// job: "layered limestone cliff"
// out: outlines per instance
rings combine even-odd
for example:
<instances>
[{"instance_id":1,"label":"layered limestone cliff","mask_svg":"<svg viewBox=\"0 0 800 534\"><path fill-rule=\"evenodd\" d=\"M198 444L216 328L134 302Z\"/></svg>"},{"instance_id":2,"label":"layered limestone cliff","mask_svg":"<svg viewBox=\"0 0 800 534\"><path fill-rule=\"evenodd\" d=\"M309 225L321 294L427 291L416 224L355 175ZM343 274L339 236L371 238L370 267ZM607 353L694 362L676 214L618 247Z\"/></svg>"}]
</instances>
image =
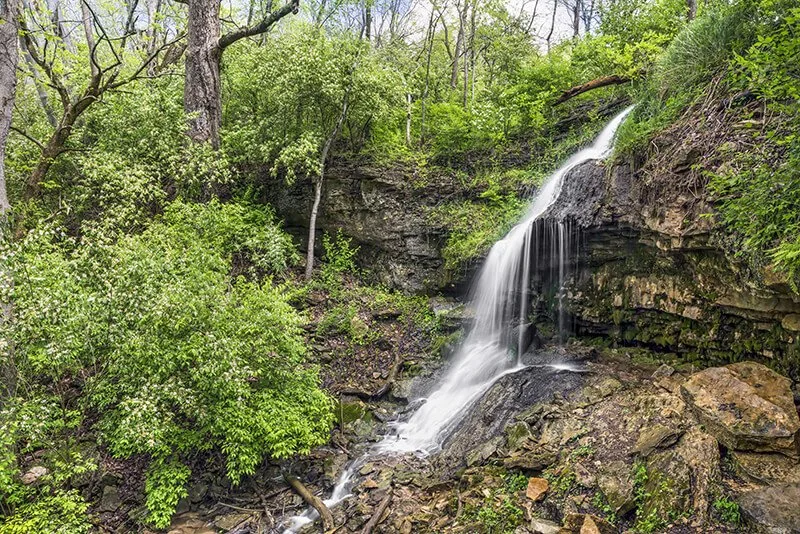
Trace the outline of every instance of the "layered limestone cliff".
<instances>
[{"instance_id":1,"label":"layered limestone cliff","mask_svg":"<svg viewBox=\"0 0 800 534\"><path fill-rule=\"evenodd\" d=\"M642 345L706 365L748 359L763 361L798 379L800 357L797 340L800 335L800 295L792 291L786 279L768 267L756 268L739 259L724 246L724 235L712 225L711 208L701 194L679 186L671 188L665 182L671 176L649 181L627 164L605 166L598 162L590 162L570 172L558 202L552 207L543 225L567 221L579 228L579 253L570 259L565 302L574 332L579 335L603 335L619 343Z\"/></svg>"},{"instance_id":2,"label":"layered limestone cliff","mask_svg":"<svg viewBox=\"0 0 800 534\"><path fill-rule=\"evenodd\" d=\"M428 210L449 192L441 190L442 184L423 186L416 178L414 169L401 165L388 168L338 163L330 167L326 175L317 227L320 232L334 233L339 229L358 246L360 264L382 283L411 292L435 291L445 285L444 263L440 252L445 240L442 229L429 224ZM285 228L304 243L308 229L308 216L313 198L313 186L310 180L299 180L293 185L272 187L274 195L268 199L285 221Z\"/></svg>"}]
</instances>

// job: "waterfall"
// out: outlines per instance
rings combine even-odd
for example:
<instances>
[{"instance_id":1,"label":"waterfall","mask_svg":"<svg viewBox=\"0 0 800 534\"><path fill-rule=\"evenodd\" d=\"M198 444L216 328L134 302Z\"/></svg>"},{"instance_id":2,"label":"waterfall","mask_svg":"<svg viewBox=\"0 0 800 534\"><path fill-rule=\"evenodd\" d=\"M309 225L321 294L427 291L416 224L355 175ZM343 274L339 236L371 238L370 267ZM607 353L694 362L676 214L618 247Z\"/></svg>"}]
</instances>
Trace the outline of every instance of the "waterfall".
<instances>
[{"instance_id":1,"label":"waterfall","mask_svg":"<svg viewBox=\"0 0 800 534\"><path fill-rule=\"evenodd\" d=\"M609 155L616 130L630 111L630 106L611 120L591 145L574 154L546 180L533 200L524 218L491 248L471 292L471 301L475 310L474 323L440 384L407 421L397 424L392 432L363 456L352 462L339 479L331 497L324 502L332 507L348 495L350 481L356 470L375 454L417 452L424 454L434 453L471 405L501 377L523 368L520 358L523 351L524 327L527 323L531 256L533 250L534 268L538 267L539 238L535 223L558 198L564 176L576 166L589 160L603 159ZM565 326L564 293L566 270L572 252L572 228L565 222L559 222L548 239L551 245L550 259L558 258L557 273L559 287L557 296L559 339ZM311 510L292 519L290 532L315 518L317 513ZM518 330L515 341L514 328Z\"/></svg>"},{"instance_id":2,"label":"waterfall","mask_svg":"<svg viewBox=\"0 0 800 534\"><path fill-rule=\"evenodd\" d=\"M527 324L527 307L530 264L530 247L534 222L551 206L558 196L563 178L571 169L588 160L605 158L610 153L615 131L632 108L628 108L615 117L601 132L592 145L577 152L549 177L536 196L523 220L490 250L473 290L472 300L475 311L475 322L440 385L425 401L409 420L397 426L396 435L386 437L379 446L381 450L394 452L415 451L434 452L439 446L442 438L460 419L460 415L501 376L519 368L523 325ZM552 250L552 258L559 257L558 272L558 323L561 330L564 326L564 298L565 266L569 260L570 248L566 223L562 222L557 225L558 235L550 241L558 250ZM513 327L518 325L519 333L517 351L510 350L508 341ZM522 300L522 305L514 305Z\"/></svg>"}]
</instances>

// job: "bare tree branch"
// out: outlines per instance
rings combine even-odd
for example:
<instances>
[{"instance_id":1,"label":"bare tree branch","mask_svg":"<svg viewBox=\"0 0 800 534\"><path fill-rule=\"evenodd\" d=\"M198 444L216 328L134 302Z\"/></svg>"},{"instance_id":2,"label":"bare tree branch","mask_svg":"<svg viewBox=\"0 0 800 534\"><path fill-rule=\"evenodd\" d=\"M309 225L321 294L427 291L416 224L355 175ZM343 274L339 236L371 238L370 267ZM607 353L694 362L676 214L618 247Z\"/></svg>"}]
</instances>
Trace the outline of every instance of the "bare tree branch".
<instances>
[{"instance_id":1,"label":"bare tree branch","mask_svg":"<svg viewBox=\"0 0 800 534\"><path fill-rule=\"evenodd\" d=\"M171 41L165 43L157 48L146 58L145 58L132 75L122 80L107 85L107 89L115 89L138 79L151 78L154 76L148 76L142 77L141 74L151 63L155 61L161 52L169 48L178 42L185 38L186 34L181 34Z\"/></svg>"},{"instance_id":2,"label":"bare tree branch","mask_svg":"<svg viewBox=\"0 0 800 534\"><path fill-rule=\"evenodd\" d=\"M28 134L24 131L14 126L10 126L10 130L15 132L34 144L41 150L45 149L44 148L44 144L39 141Z\"/></svg>"},{"instance_id":3,"label":"bare tree branch","mask_svg":"<svg viewBox=\"0 0 800 534\"><path fill-rule=\"evenodd\" d=\"M284 17L291 13L296 14L299 10L299 0L292 0L279 9L268 14L262 21L255 25L230 32L222 36L219 40L219 49L223 50L240 39L264 33L274 24Z\"/></svg>"}]
</instances>

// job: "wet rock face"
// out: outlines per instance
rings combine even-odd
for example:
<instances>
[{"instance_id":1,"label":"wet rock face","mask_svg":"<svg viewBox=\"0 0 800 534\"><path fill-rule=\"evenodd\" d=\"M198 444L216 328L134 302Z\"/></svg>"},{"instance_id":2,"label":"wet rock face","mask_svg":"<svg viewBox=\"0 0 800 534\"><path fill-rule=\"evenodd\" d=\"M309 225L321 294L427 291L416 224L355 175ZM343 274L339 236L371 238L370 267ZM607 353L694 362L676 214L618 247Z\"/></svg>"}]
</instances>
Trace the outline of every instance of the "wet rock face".
<instances>
[{"instance_id":1,"label":"wet rock face","mask_svg":"<svg viewBox=\"0 0 800 534\"><path fill-rule=\"evenodd\" d=\"M414 170L400 166L385 168L339 164L331 166L326 173L317 227L320 233L333 233L340 230L360 248L358 259L378 279L389 286L415 292L421 292L442 287L445 283L440 251L445 242L440 229L433 227L427 219L427 206L435 205L448 191L414 187ZM314 187L309 180L299 180L291 186L276 183L270 190L269 200L285 223L287 229L303 244L306 239Z\"/></svg>"},{"instance_id":2,"label":"wet rock face","mask_svg":"<svg viewBox=\"0 0 800 534\"><path fill-rule=\"evenodd\" d=\"M497 452L498 448L507 441L501 437L506 426L513 421L515 416L540 402L552 399L554 394L566 394L579 386L584 381L580 373L552 368L546 365L547 355L543 354L536 359L537 363L519 371L500 378L483 396L443 443L443 452L437 457L437 463L445 469L457 469L465 463L477 464L482 462ZM514 436L521 443L525 437ZM509 430L507 434L514 434L514 430ZM524 463L525 459L519 458L520 462Z\"/></svg>"},{"instance_id":3,"label":"wet rock face","mask_svg":"<svg viewBox=\"0 0 800 534\"><path fill-rule=\"evenodd\" d=\"M798 459L798 434L800 423L788 379L755 362L743 362L720 368L709 368L692 376L681 388L683 397L699 419L727 447L734 450L762 452L777 452Z\"/></svg>"},{"instance_id":4,"label":"wet rock face","mask_svg":"<svg viewBox=\"0 0 800 534\"><path fill-rule=\"evenodd\" d=\"M562 195L539 224L554 225L559 221L569 221L571 226L580 228L578 252L568 259L565 300L574 330L579 335L610 337L619 343L645 346L655 350L678 354L707 366L735 360L756 360L766 363L795 379L800 379L798 332L800 328L800 297L792 292L784 278L771 271L753 272L715 244L720 236L702 213L713 211L701 198L690 201L658 180L647 183L627 165L618 164L608 168L598 162L588 162L575 168L565 179ZM547 273L540 271L532 274L532 284L539 289L547 283ZM542 309L542 302L533 302Z\"/></svg>"}]
</instances>

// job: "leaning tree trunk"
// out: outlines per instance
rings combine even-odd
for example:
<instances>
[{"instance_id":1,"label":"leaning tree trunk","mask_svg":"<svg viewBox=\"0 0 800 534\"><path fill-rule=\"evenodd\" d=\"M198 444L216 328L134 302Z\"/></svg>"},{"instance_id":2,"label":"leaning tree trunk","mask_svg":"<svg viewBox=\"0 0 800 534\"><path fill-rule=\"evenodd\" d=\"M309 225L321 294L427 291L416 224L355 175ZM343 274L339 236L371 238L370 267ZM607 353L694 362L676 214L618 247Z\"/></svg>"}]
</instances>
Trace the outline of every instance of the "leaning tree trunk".
<instances>
[{"instance_id":1,"label":"leaning tree trunk","mask_svg":"<svg viewBox=\"0 0 800 534\"><path fill-rule=\"evenodd\" d=\"M342 108L340 115L332 133L326 140L320 156L320 172L315 184L315 194L309 221L308 248L307 253L305 275L305 280L310 280L313 274L314 260L314 254L316 230L316 223L321 197L327 158L331 147L341 130L347 115L349 103L349 88L344 97Z\"/></svg>"},{"instance_id":2,"label":"leaning tree trunk","mask_svg":"<svg viewBox=\"0 0 800 534\"><path fill-rule=\"evenodd\" d=\"M28 200L38 197L41 192L41 185L56 158L65 151L65 146L75 125L82 114L94 102L100 97L101 93L97 86L100 78L93 78L93 81L81 97L75 103L68 106L57 127L47 142L42 148L39 160L28 180L24 193L24 198Z\"/></svg>"},{"instance_id":3,"label":"leaning tree trunk","mask_svg":"<svg viewBox=\"0 0 800 534\"><path fill-rule=\"evenodd\" d=\"M189 137L197 142L210 143L212 147L218 148L220 141L221 104L220 63L221 50L219 45L220 33L220 23L219 18L220 0L189 0L188 28L184 96L185 111L189 117Z\"/></svg>"}]
</instances>

